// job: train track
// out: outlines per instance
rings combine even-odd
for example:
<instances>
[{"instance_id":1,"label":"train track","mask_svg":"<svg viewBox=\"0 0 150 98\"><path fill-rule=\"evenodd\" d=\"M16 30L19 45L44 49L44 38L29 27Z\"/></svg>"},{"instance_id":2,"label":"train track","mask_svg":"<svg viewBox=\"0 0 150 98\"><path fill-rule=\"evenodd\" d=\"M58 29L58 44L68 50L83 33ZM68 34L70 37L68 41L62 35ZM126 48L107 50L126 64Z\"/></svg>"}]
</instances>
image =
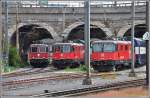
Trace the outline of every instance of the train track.
<instances>
[{"instance_id":1,"label":"train track","mask_svg":"<svg viewBox=\"0 0 150 98\"><path fill-rule=\"evenodd\" d=\"M18 87L23 85L24 86L31 85L35 83L39 83L51 80L59 80L68 79L81 78L83 76L85 75L83 75L79 74L81 75L77 74L68 74L66 75L62 75L50 76L35 78L25 79L12 81L4 82L3 81L3 86L4 88L9 90L12 89L17 89Z\"/></svg>"},{"instance_id":2,"label":"train track","mask_svg":"<svg viewBox=\"0 0 150 98\"><path fill-rule=\"evenodd\" d=\"M56 71L54 68L53 70L42 68L31 68L26 70L14 72L13 73L3 74L3 78L7 78L14 77L27 75L36 74L43 73Z\"/></svg>"},{"instance_id":3,"label":"train track","mask_svg":"<svg viewBox=\"0 0 150 98\"><path fill-rule=\"evenodd\" d=\"M35 78L23 79L19 80L9 81L3 82L3 87L9 90L12 88L12 89L16 89L20 86L32 85L32 84L36 83L40 83L51 80L60 80L71 79L82 78L86 76L86 74L80 73L76 74L78 73L74 73L70 74L71 73L67 74L63 74L59 75L61 74L52 76L41 77ZM92 77L101 76L106 76L115 75L119 75L115 73L105 73L97 74L95 73L91 75Z\"/></svg>"},{"instance_id":4,"label":"train track","mask_svg":"<svg viewBox=\"0 0 150 98\"><path fill-rule=\"evenodd\" d=\"M52 72L56 71L56 69L52 67L47 67L50 69L42 68L30 68L25 70L19 71L8 73L2 75L4 79L5 78L14 77L26 75L37 74L41 73ZM144 73L145 71L140 72L142 71L136 73ZM118 72L119 72L119 71L118 70ZM94 73L95 73L95 72L94 71ZM96 73L97 75L97 72Z\"/></svg>"},{"instance_id":5,"label":"train track","mask_svg":"<svg viewBox=\"0 0 150 98\"><path fill-rule=\"evenodd\" d=\"M86 76L86 74L84 73L70 73L72 74L68 73L70 74L66 73L68 74L64 73L66 74L56 74L51 76L37 77L36 78L34 77L25 79L11 80L3 82L3 86L5 90L6 87L6 91L8 89L9 91L12 87L12 89L16 89L20 87L19 86L22 88L23 88L22 86L26 87L24 86L28 85L26 86L31 85L35 83L42 83L46 81L53 80L60 80L69 79L82 78ZM120 75L120 73L116 72L109 72L105 73L93 73L91 74L93 78L95 75L95 77L98 76L104 76L104 78L110 78L111 76L115 77L116 75ZM35 73L39 73L40 70L43 70L41 69L37 69L37 70L30 72L29 70L29 73L25 72L24 74L23 71L21 75L21 73L17 73L17 75L20 75L18 76L29 74L27 75ZM42 72L45 73L45 71ZM114 74L115 76L113 76Z\"/></svg>"},{"instance_id":6,"label":"train track","mask_svg":"<svg viewBox=\"0 0 150 98\"><path fill-rule=\"evenodd\" d=\"M145 84L145 79L135 79L137 80L133 80L121 82L114 83L103 85L98 85L90 87L85 88L81 88L68 90L62 91L50 92L50 94L47 90L46 93L41 94L37 95L32 95L35 97L40 97L44 96L49 97L54 97L61 96L68 97L75 96L79 96L87 94L92 93L103 91L105 91L117 89L123 88L134 87L141 86Z\"/></svg>"}]
</instances>

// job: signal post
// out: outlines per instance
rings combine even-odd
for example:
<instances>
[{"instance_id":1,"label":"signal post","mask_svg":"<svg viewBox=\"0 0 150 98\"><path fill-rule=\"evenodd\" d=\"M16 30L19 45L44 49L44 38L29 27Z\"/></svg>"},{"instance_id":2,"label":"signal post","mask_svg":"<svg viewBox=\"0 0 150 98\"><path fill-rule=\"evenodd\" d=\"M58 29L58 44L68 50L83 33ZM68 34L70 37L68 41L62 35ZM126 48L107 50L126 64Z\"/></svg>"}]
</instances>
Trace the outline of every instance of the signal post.
<instances>
[{"instance_id":1,"label":"signal post","mask_svg":"<svg viewBox=\"0 0 150 98\"><path fill-rule=\"evenodd\" d=\"M2 98L2 93L3 95L2 90L3 87L2 86L2 74L3 70L2 59L2 47L0 47L0 98ZM2 46L2 0L0 0L0 46Z\"/></svg>"},{"instance_id":2,"label":"signal post","mask_svg":"<svg viewBox=\"0 0 150 98\"><path fill-rule=\"evenodd\" d=\"M146 47L147 45L146 50L146 83L148 87L149 91L148 94L149 92L149 97L150 95L150 80L149 75L150 77L149 73L150 75L150 63L149 65L150 61L149 63L150 57L149 59L150 55L149 49L150 47L150 35L149 37L150 29L150 1L148 0L146 3L146 23L147 31L148 37L147 35L148 38L146 40Z\"/></svg>"},{"instance_id":3,"label":"signal post","mask_svg":"<svg viewBox=\"0 0 150 98\"><path fill-rule=\"evenodd\" d=\"M84 61L86 66L88 66L87 75L85 79L84 79L82 84L85 85L91 85L92 83L91 77L90 66L90 0L86 0L85 3L85 22L84 27L85 25L84 29L84 33L85 47L85 57L84 55L85 59Z\"/></svg>"},{"instance_id":4,"label":"signal post","mask_svg":"<svg viewBox=\"0 0 150 98\"><path fill-rule=\"evenodd\" d=\"M135 69L135 62L134 49L134 37L135 29L134 31L135 27L135 1L132 1L132 12L131 10L132 18L132 25L131 38L132 36L131 41L132 44L131 53L132 56L131 57L132 62L131 63L131 72L129 73L129 77L135 77L136 76Z\"/></svg>"}]
</instances>

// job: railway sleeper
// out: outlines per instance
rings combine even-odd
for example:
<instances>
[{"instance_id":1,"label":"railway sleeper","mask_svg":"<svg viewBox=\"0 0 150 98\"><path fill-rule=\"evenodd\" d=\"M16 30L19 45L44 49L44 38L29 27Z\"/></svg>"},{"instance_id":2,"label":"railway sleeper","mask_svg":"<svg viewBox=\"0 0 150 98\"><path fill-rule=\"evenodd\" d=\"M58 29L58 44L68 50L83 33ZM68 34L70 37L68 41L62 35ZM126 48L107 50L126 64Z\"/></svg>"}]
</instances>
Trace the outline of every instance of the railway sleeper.
<instances>
[{"instance_id":1,"label":"railway sleeper","mask_svg":"<svg viewBox=\"0 0 150 98\"><path fill-rule=\"evenodd\" d=\"M114 89L123 88L128 87L139 86L144 85L145 81L144 83L145 79L139 79L137 80L133 80L121 82L113 83L99 86L99 85L91 87L83 88L74 89L62 91L54 92L50 92L50 94L48 90L45 91L48 93L44 94L49 97L64 96L64 95L69 96L79 94L86 92L98 91L102 91Z\"/></svg>"}]
</instances>

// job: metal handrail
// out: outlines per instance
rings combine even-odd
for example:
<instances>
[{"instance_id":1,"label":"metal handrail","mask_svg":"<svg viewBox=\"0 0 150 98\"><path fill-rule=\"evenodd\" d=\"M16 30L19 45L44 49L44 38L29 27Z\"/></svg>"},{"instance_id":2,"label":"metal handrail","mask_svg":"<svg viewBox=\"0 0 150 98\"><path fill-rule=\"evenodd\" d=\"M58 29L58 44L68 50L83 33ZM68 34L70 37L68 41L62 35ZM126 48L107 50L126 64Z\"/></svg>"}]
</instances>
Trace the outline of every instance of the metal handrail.
<instances>
[{"instance_id":1,"label":"metal handrail","mask_svg":"<svg viewBox=\"0 0 150 98\"><path fill-rule=\"evenodd\" d=\"M26 0L21 0L23 1L20 0L19 3L18 2L20 9L21 7L26 8L30 8L34 7L35 8L44 7L48 8L53 7L51 8L60 7L84 7L84 2L78 2L78 4L76 5L66 4L66 5L62 3L58 3L44 4L43 5L37 4L39 3L35 1L39 1L37 0L34 1L36 2L28 2L30 1L28 0L25 1L29 1L27 2L24 1ZM127 2L123 2L119 3L119 1L117 4L111 3L113 4L101 4L103 3L99 4L91 4L91 7L103 7L101 8L106 7L126 7L131 6L131 5L130 1L129 3ZM136 1L135 6L141 6L146 5L146 2L144 1L140 1L142 2L137 2ZM10 6L8 7L16 7L16 2L10 2L9 4Z\"/></svg>"}]
</instances>

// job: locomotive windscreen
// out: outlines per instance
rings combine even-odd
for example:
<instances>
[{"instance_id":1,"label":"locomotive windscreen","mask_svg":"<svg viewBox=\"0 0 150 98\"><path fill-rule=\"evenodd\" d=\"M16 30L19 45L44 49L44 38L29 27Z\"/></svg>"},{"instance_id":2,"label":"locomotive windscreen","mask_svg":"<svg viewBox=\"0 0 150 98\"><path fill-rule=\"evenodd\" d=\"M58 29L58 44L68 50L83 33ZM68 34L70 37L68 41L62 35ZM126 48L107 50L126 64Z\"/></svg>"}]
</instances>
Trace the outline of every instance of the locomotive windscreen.
<instances>
[{"instance_id":1,"label":"locomotive windscreen","mask_svg":"<svg viewBox=\"0 0 150 98\"><path fill-rule=\"evenodd\" d=\"M57 52L55 51L59 52L58 51L63 53L70 52L71 52L72 48L71 49L71 45L55 45L53 49L55 49L52 51Z\"/></svg>"},{"instance_id":2,"label":"locomotive windscreen","mask_svg":"<svg viewBox=\"0 0 150 98\"><path fill-rule=\"evenodd\" d=\"M93 46L93 51L96 52L112 52L116 50L116 45L113 43L108 43L104 42L106 43L94 43Z\"/></svg>"},{"instance_id":3,"label":"locomotive windscreen","mask_svg":"<svg viewBox=\"0 0 150 98\"><path fill-rule=\"evenodd\" d=\"M65 52L70 52L71 50L71 49L70 45L63 45L61 51L62 49L63 54Z\"/></svg>"},{"instance_id":4,"label":"locomotive windscreen","mask_svg":"<svg viewBox=\"0 0 150 98\"><path fill-rule=\"evenodd\" d=\"M95 52L102 52L103 48L103 44L101 43L96 43L94 44L93 45L93 49L91 49Z\"/></svg>"},{"instance_id":5,"label":"locomotive windscreen","mask_svg":"<svg viewBox=\"0 0 150 98\"><path fill-rule=\"evenodd\" d=\"M115 44L113 43L104 43L104 46L103 51L106 52L112 52L116 50Z\"/></svg>"},{"instance_id":6,"label":"locomotive windscreen","mask_svg":"<svg viewBox=\"0 0 150 98\"><path fill-rule=\"evenodd\" d=\"M40 52L48 52L48 47L39 47Z\"/></svg>"},{"instance_id":7,"label":"locomotive windscreen","mask_svg":"<svg viewBox=\"0 0 150 98\"><path fill-rule=\"evenodd\" d=\"M31 47L31 52L37 52L38 50L38 48L36 47Z\"/></svg>"}]
</instances>

